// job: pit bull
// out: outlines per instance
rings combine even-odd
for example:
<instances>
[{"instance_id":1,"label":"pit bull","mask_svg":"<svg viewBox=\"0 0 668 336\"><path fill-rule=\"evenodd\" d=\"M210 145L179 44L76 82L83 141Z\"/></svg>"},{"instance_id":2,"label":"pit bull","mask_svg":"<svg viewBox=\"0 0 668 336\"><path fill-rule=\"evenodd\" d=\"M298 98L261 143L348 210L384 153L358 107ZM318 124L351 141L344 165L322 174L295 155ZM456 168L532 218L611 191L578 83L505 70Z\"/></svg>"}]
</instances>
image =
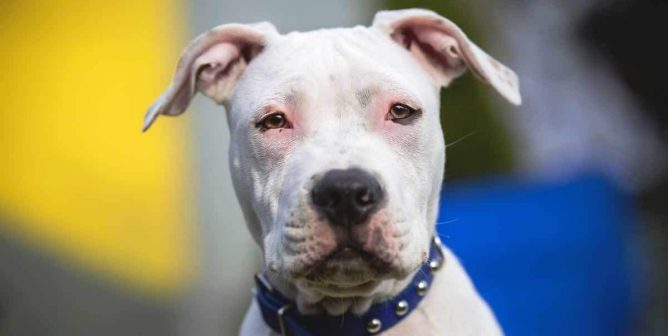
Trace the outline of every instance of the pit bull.
<instances>
[{"instance_id":1,"label":"pit bull","mask_svg":"<svg viewBox=\"0 0 668 336\"><path fill-rule=\"evenodd\" d=\"M258 274L256 293L241 327L240 335L476 335L487 336L502 335L502 331L486 302L481 298L455 256L437 238L435 228L446 155L443 132L439 121L440 90L468 70L513 104L521 104L518 79L514 72L477 47L453 22L431 11L416 9L377 12L371 27L339 28L281 34L269 23L220 25L200 35L184 50L171 85L147 111L143 128L147 130L159 115L175 116L182 114L198 91L225 107L231 135L230 164L235 190L251 234L263 251L265 268Z\"/></svg>"}]
</instances>

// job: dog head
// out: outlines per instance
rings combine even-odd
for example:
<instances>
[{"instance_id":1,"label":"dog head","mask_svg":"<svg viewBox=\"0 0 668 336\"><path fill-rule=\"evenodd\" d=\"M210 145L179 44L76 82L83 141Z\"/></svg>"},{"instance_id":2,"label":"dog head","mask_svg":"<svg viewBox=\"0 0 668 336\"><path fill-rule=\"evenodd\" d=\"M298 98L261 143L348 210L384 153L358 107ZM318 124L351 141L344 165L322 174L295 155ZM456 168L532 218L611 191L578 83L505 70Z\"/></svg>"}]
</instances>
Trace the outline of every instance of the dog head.
<instances>
[{"instance_id":1,"label":"dog head","mask_svg":"<svg viewBox=\"0 0 668 336\"><path fill-rule=\"evenodd\" d=\"M248 25L232 24L217 27L196 38L182 55L172 85L147 112L144 130L160 115L180 115L198 90L226 107L231 134L230 161L235 189L251 232L263 249L266 268L285 291L293 291L303 311L319 307L334 315L347 311L362 312L377 298L394 294L427 258L437 212L445 159L445 147L439 119L439 91L468 69L514 104L520 103L517 75L474 45L455 24L433 12L416 9L378 12L371 26L280 34L268 23Z\"/></svg>"}]
</instances>

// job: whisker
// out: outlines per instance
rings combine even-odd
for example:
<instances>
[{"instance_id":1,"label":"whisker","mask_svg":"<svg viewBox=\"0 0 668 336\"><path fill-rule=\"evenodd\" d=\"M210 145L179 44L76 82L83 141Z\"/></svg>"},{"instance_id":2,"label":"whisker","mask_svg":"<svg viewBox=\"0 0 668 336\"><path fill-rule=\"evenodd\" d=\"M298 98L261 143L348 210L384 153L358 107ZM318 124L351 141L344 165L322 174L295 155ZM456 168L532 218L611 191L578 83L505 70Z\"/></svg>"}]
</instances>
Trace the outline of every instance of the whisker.
<instances>
[{"instance_id":1,"label":"whisker","mask_svg":"<svg viewBox=\"0 0 668 336\"><path fill-rule=\"evenodd\" d=\"M454 223L460 221L460 218L457 218L453 219L444 221L436 222L436 226L449 224Z\"/></svg>"},{"instance_id":2,"label":"whisker","mask_svg":"<svg viewBox=\"0 0 668 336\"><path fill-rule=\"evenodd\" d=\"M477 134L477 132L472 132L468 134L463 136L456 140L451 143L447 144L446 145L446 149L449 147L454 145L472 136Z\"/></svg>"}]
</instances>

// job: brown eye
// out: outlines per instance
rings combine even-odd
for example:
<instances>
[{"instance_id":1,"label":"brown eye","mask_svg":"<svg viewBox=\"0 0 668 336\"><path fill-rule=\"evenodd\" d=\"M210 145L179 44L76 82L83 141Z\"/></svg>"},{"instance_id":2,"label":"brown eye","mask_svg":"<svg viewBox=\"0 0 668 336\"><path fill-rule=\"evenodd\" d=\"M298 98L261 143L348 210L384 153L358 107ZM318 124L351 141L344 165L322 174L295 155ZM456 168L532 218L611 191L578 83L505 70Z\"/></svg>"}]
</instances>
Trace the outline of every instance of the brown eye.
<instances>
[{"instance_id":1,"label":"brown eye","mask_svg":"<svg viewBox=\"0 0 668 336\"><path fill-rule=\"evenodd\" d=\"M406 105L402 104L395 104L390 107L388 114L388 119L399 122L399 121L407 119L415 115L418 111Z\"/></svg>"},{"instance_id":2,"label":"brown eye","mask_svg":"<svg viewBox=\"0 0 668 336\"><path fill-rule=\"evenodd\" d=\"M264 117L258 122L256 126L262 130L286 128L287 124L287 119L283 113L277 112L279 113L273 113Z\"/></svg>"}]
</instances>

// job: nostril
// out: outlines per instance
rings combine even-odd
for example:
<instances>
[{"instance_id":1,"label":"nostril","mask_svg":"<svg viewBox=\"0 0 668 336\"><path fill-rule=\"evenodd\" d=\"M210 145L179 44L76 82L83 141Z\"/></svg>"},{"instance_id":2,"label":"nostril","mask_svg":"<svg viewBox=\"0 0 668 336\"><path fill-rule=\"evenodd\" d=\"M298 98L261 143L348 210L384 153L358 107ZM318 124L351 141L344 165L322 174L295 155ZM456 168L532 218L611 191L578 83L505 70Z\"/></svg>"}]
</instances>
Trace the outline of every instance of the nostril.
<instances>
[{"instance_id":1,"label":"nostril","mask_svg":"<svg viewBox=\"0 0 668 336\"><path fill-rule=\"evenodd\" d=\"M357 192L356 199L357 203L363 206L366 206L375 203L375 198L376 198L372 192L368 189L364 188Z\"/></svg>"}]
</instances>

